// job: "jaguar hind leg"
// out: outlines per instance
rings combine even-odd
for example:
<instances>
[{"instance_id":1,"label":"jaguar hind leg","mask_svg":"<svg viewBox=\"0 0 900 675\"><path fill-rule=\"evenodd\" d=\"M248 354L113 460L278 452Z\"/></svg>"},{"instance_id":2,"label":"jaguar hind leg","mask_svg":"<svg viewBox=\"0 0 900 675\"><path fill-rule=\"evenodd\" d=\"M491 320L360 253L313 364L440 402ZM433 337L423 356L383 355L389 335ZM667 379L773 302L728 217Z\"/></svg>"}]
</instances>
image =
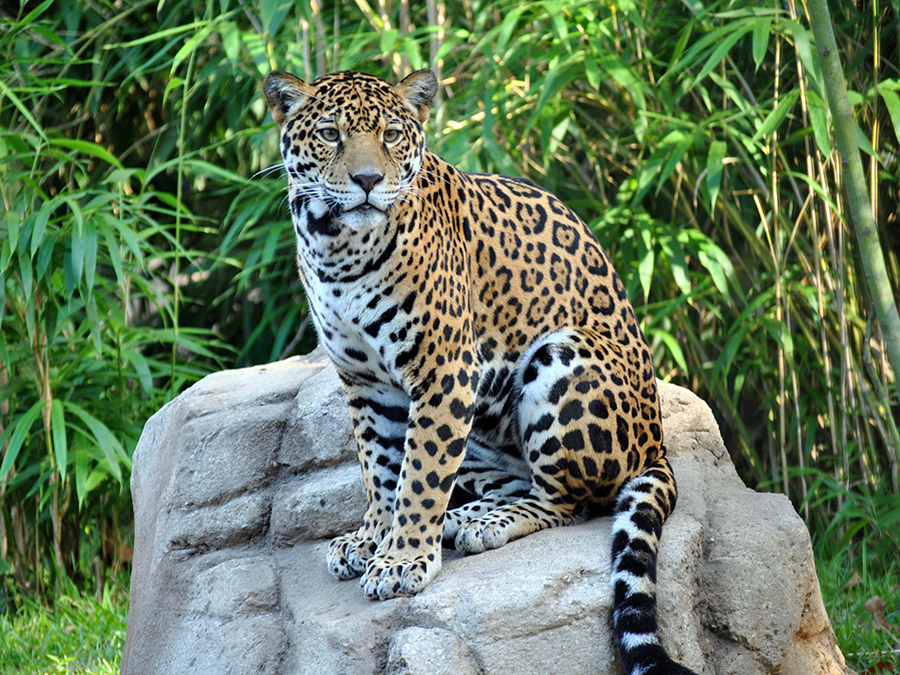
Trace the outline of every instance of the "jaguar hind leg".
<instances>
[{"instance_id":1,"label":"jaguar hind leg","mask_svg":"<svg viewBox=\"0 0 900 675\"><path fill-rule=\"evenodd\" d=\"M547 334L535 342L522 358L516 372L515 409L521 451L531 470L531 489L521 499L505 505L469 522L460 529L455 542L458 550L474 553L497 547L538 530L572 523L580 519L589 503L609 501L620 481L619 460L604 467L603 453L612 457L614 436L600 427L610 427L610 419L590 421L590 409L599 414L600 409L587 403L593 399L605 401L601 406L608 419L608 406L616 406L615 395L610 391L603 393L601 386L607 377L596 354L587 347L588 331L568 330Z\"/></svg>"},{"instance_id":2,"label":"jaguar hind leg","mask_svg":"<svg viewBox=\"0 0 900 675\"><path fill-rule=\"evenodd\" d=\"M528 494L532 487L526 462L507 456L502 457L507 461L498 462L496 454L489 450L476 440L470 437L467 444L466 455L458 474L456 487L471 495L475 495L475 499L453 509L447 511L443 528L443 541L453 543L458 532L465 524L502 506L519 500Z\"/></svg>"},{"instance_id":3,"label":"jaguar hind leg","mask_svg":"<svg viewBox=\"0 0 900 675\"><path fill-rule=\"evenodd\" d=\"M496 547L540 529L570 523L581 517L589 505L609 506L615 503L612 586L614 591L614 627L626 674L689 675L693 672L673 661L663 649L657 630L656 599L656 568L661 528L675 506L677 491L674 475L666 458L654 377L648 354L623 353L615 339L588 331L572 329L544 335L526 353L517 372L517 409L522 452L530 467L532 487L525 497L500 507L461 526L455 541L458 550L473 553Z\"/></svg>"}]
</instances>

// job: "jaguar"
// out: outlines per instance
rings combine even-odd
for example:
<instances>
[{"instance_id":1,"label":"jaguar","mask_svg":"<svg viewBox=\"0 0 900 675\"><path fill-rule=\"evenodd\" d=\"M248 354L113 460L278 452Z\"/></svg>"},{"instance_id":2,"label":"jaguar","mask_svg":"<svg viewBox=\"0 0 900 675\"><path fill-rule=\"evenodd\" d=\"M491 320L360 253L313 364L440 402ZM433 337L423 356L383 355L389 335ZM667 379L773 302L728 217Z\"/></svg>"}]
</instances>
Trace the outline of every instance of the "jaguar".
<instances>
[{"instance_id":1,"label":"jaguar","mask_svg":"<svg viewBox=\"0 0 900 675\"><path fill-rule=\"evenodd\" d=\"M544 189L523 178L462 172L426 148L424 129L439 83L431 70L416 71L397 84L359 72L336 72L309 83L278 70L267 75L262 88L278 128L300 274L318 336L340 377L350 413L368 504L360 528L329 542L327 568L339 579L359 578L365 596L380 600L419 593L440 571L444 544L474 555L539 530L574 523L604 511L613 512L612 552L613 627L626 673L691 674L667 655L657 629L656 568L662 526L676 505L676 482L664 448L657 384L651 353L621 280L593 232L572 210Z\"/></svg>"}]
</instances>

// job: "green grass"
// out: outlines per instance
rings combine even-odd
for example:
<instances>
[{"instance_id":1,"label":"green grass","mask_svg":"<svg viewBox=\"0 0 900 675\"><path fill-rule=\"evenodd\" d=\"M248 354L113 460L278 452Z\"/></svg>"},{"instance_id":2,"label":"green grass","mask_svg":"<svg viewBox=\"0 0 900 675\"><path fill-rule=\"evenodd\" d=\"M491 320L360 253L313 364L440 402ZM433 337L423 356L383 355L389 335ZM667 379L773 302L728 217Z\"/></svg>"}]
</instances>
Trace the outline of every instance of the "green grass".
<instances>
[{"instance_id":1,"label":"green grass","mask_svg":"<svg viewBox=\"0 0 900 675\"><path fill-rule=\"evenodd\" d=\"M128 579L123 575L122 579L106 587L101 601L72 587L49 609L26 599L13 616L0 614L0 674L57 675L118 675L125 637L128 606Z\"/></svg>"},{"instance_id":2,"label":"green grass","mask_svg":"<svg viewBox=\"0 0 900 675\"><path fill-rule=\"evenodd\" d=\"M862 557L855 566L843 556L828 556L824 551L816 551L817 570L825 604L840 647L848 665L860 673L875 675L900 672L900 586L900 560L895 559L882 568L880 561L871 561L880 570L872 572L868 569L870 561ZM883 609L881 620L873 611L873 598L880 598ZM882 620L891 627L886 629Z\"/></svg>"}]
</instances>

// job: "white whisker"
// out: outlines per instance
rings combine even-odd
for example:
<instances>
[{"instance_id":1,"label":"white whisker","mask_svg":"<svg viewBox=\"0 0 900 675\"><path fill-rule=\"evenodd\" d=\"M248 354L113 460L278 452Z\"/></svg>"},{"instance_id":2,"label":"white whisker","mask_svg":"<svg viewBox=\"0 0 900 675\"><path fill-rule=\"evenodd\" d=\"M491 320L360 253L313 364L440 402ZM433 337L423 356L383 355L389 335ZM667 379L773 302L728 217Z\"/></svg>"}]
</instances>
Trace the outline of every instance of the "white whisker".
<instances>
[{"instance_id":1,"label":"white whisker","mask_svg":"<svg viewBox=\"0 0 900 675\"><path fill-rule=\"evenodd\" d=\"M279 163L275 165L262 169L258 171L251 176L251 179L255 179L266 176L273 173L284 170L284 165Z\"/></svg>"}]
</instances>

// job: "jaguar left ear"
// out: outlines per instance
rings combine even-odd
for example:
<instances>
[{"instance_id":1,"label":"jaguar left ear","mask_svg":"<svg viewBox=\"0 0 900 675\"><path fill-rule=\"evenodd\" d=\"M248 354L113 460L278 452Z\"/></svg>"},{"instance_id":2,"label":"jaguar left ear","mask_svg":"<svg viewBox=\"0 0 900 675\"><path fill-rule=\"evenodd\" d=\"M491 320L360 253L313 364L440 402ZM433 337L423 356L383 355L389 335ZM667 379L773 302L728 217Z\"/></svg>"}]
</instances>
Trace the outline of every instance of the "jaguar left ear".
<instances>
[{"instance_id":1,"label":"jaguar left ear","mask_svg":"<svg viewBox=\"0 0 900 675\"><path fill-rule=\"evenodd\" d=\"M417 114L419 120L422 124L427 120L432 103L438 89L438 81L432 70L424 69L415 72L408 76L393 88L410 110Z\"/></svg>"},{"instance_id":2,"label":"jaguar left ear","mask_svg":"<svg viewBox=\"0 0 900 675\"><path fill-rule=\"evenodd\" d=\"M280 127L291 108L302 103L313 94L314 88L298 78L290 74L278 71L273 71L264 79L263 90L273 118Z\"/></svg>"}]
</instances>

